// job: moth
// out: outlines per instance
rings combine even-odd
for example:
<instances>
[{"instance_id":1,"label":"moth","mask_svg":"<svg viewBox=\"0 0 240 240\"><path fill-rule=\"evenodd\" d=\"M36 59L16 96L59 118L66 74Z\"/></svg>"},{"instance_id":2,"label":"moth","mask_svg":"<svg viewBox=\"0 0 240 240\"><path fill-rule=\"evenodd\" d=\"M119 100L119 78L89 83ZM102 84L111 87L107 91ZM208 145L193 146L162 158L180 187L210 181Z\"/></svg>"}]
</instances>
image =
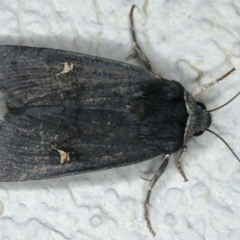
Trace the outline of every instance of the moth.
<instances>
[{"instance_id":1,"label":"moth","mask_svg":"<svg viewBox=\"0 0 240 240\"><path fill-rule=\"evenodd\" d=\"M179 171L185 180L187 179L181 166L181 162L187 149L187 142L193 137L209 130L212 120L211 114L203 104L196 103L192 95L177 81L165 79L151 71L151 64L139 46L136 39L133 20L134 5L130 12L131 31L135 51L128 58L139 57L146 69L119 62L88 55L52 49L17 46L0 46L0 88L4 95L8 112L1 123L0 134L0 182L33 180L53 178L135 164L163 154L163 160L157 172L150 181L149 188L145 202L145 216L149 230L155 235L149 219L148 206L152 188L167 166L170 155L175 152L181 150L177 163ZM232 69L222 77L207 85L203 86L194 93L196 95L223 79L235 69ZM233 153L237 157L231 148L227 145Z\"/></svg>"}]
</instances>

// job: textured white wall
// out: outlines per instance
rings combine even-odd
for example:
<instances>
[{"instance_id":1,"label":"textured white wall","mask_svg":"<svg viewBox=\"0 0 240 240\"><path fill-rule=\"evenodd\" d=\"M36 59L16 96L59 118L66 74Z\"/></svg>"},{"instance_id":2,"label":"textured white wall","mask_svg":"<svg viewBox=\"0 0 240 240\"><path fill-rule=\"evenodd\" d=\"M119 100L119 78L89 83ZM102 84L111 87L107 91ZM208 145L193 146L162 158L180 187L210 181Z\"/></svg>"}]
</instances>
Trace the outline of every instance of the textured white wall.
<instances>
[{"instance_id":1,"label":"textured white wall","mask_svg":"<svg viewBox=\"0 0 240 240\"><path fill-rule=\"evenodd\" d=\"M63 49L95 55L125 62L133 47L130 36L128 15L132 4L138 5L139 10L134 11L138 40L151 62L155 72L167 78L180 81L190 92L199 85L216 79L233 67L237 69L228 79L199 96L198 100L204 102L209 109L223 104L240 90L240 2L236 0L219 0L215 1L199 0L171 1L159 0L146 1L136 0L100 1L72 0L64 1L50 0L27 1L21 0L0 0L0 44L12 44ZM143 180L139 176L150 178L158 168L159 158L138 165L70 177L39 181L15 183L0 183L0 239L82 239L86 240L93 239L152 239L143 216L143 204L149 183ZM155 187L151 197L150 216L153 226L157 233L156 239L168 240L217 239L238 240L240 235L240 172L240 164L222 142L208 132L200 137L193 139L188 145L189 150L185 157L183 167L190 181L185 184L176 167L176 154L172 155L169 166ZM214 122L211 128L224 137L240 157L240 115L239 98L226 107L214 113ZM137 60L130 60L131 64L138 64Z\"/></svg>"}]
</instances>

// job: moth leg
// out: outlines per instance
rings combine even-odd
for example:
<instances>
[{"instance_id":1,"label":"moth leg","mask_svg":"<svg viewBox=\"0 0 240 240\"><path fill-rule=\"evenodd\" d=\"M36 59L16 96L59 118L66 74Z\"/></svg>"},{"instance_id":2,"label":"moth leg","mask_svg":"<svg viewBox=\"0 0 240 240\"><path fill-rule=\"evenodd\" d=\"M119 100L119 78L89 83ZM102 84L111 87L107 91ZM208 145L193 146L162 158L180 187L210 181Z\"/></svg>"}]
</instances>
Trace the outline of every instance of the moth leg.
<instances>
[{"instance_id":1,"label":"moth leg","mask_svg":"<svg viewBox=\"0 0 240 240\"><path fill-rule=\"evenodd\" d=\"M187 146L183 146L183 147L180 154L178 159L177 162L177 166L180 173L184 179L185 182L188 181L188 180L184 172L183 171L182 166L181 168L181 164L183 157L184 157L187 150Z\"/></svg>"},{"instance_id":2,"label":"moth leg","mask_svg":"<svg viewBox=\"0 0 240 240\"><path fill-rule=\"evenodd\" d=\"M141 178L146 181L149 181L150 183L150 179L145 178L140 176L140 178Z\"/></svg>"},{"instance_id":3,"label":"moth leg","mask_svg":"<svg viewBox=\"0 0 240 240\"><path fill-rule=\"evenodd\" d=\"M230 74L234 71L235 71L235 68L233 68L221 77L207 84L205 84L199 88L194 91L191 95L194 97L198 95L206 90L220 81L224 79Z\"/></svg>"},{"instance_id":4,"label":"moth leg","mask_svg":"<svg viewBox=\"0 0 240 240\"><path fill-rule=\"evenodd\" d=\"M135 51L127 57L127 60L133 59L134 58L139 57L147 69L150 71L152 70L151 65L147 57L144 53L139 46L137 42L134 26L133 15L133 11L136 6L134 4L131 9L129 17L130 19L131 29L131 33L133 41Z\"/></svg>"},{"instance_id":5,"label":"moth leg","mask_svg":"<svg viewBox=\"0 0 240 240\"><path fill-rule=\"evenodd\" d=\"M170 155L168 154L167 153L164 157L163 161L158 170L155 174L151 179L149 183L149 186L146 199L145 198L144 209L144 213L145 219L147 223L147 226L150 232L155 236L156 234L153 229L149 218L149 213L148 211L149 203L151 192L155 184L161 175L162 175L166 168L169 160Z\"/></svg>"}]
</instances>

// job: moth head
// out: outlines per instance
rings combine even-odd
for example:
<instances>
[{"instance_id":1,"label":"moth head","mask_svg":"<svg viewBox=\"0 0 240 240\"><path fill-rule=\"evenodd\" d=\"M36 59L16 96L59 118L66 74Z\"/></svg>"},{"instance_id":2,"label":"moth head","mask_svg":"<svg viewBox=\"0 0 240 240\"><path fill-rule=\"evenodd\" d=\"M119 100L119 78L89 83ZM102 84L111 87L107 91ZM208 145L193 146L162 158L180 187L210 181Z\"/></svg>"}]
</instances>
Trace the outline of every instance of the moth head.
<instances>
[{"instance_id":1,"label":"moth head","mask_svg":"<svg viewBox=\"0 0 240 240\"><path fill-rule=\"evenodd\" d=\"M240 91L239 93L234 96L234 97L224 104L214 109L208 110L206 109L205 105L199 102L196 102L199 113L198 118L199 116L199 126L197 132L195 132L194 136L199 136L205 131L207 131L211 133L216 136L225 143L226 147L227 146L237 159L239 162L240 160L238 157L226 141L216 133L208 129L212 123L213 122L213 118L211 112L215 111L225 106L229 103L233 101L236 97L240 95Z\"/></svg>"},{"instance_id":2,"label":"moth head","mask_svg":"<svg viewBox=\"0 0 240 240\"><path fill-rule=\"evenodd\" d=\"M198 110L199 124L197 132L195 132L194 136L199 136L203 134L205 130L209 128L213 121L213 118L211 113L206 109L205 105L200 102L196 102Z\"/></svg>"}]
</instances>

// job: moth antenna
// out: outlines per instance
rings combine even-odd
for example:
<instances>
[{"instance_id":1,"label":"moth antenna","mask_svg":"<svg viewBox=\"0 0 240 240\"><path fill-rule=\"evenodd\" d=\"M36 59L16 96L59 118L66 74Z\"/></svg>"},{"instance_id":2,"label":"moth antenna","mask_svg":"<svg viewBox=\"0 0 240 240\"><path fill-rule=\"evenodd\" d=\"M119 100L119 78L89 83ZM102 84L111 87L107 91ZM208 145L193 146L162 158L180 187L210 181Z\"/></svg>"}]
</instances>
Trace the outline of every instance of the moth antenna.
<instances>
[{"instance_id":1,"label":"moth antenna","mask_svg":"<svg viewBox=\"0 0 240 240\"><path fill-rule=\"evenodd\" d=\"M240 163L240 159L238 157L229 145L225 140L216 133L208 129L205 130L213 134L223 141L225 144L237 159Z\"/></svg>"},{"instance_id":2,"label":"moth antenna","mask_svg":"<svg viewBox=\"0 0 240 240\"><path fill-rule=\"evenodd\" d=\"M152 227L149 217L148 207L151 194L151 192L154 186L161 175L162 175L166 168L167 167L170 155L169 154L165 154L167 155L164 155L163 161L158 170L151 179L149 183L149 186L146 199L145 198L144 209L144 214L147 224L147 226L149 230L152 234L154 237L156 234Z\"/></svg>"},{"instance_id":3,"label":"moth antenna","mask_svg":"<svg viewBox=\"0 0 240 240\"><path fill-rule=\"evenodd\" d=\"M235 99L240 93L239 91L239 93L234 96L234 97L224 104L216 108L209 110L208 111L208 112L212 112L217 110L225 106Z\"/></svg>"}]
</instances>

